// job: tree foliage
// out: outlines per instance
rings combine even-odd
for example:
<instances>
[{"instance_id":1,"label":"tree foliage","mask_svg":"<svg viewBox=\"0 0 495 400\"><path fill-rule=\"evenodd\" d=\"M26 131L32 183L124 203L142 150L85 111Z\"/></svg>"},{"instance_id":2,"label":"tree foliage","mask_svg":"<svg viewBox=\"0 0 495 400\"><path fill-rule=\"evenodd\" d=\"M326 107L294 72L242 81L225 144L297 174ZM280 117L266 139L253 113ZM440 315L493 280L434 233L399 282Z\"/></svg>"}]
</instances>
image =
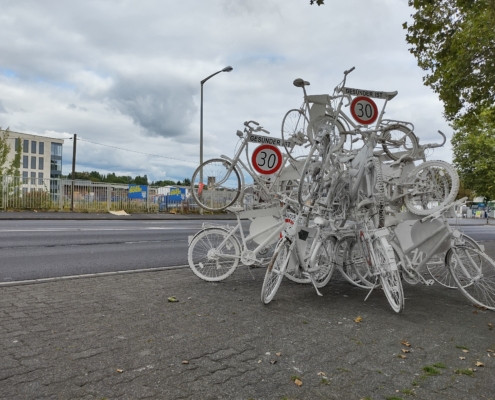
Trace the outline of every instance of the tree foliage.
<instances>
[{"instance_id":1,"label":"tree foliage","mask_svg":"<svg viewBox=\"0 0 495 400\"><path fill-rule=\"evenodd\" d=\"M20 143L20 139L15 138L15 143L17 143L15 157L7 164L9 154L11 149L11 145L9 144L10 136L10 132L9 128L2 130L0 126L0 175L4 174L14 176L20 176L20 171L19 171L21 159L22 147Z\"/></svg>"},{"instance_id":2,"label":"tree foliage","mask_svg":"<svg viewBox=\"0 0 495 400\"><path fill-rule=\"evenodd\" d=\"M472 114L454 123L455 132L452 139L453 151L453 163L457 170L466 189L474 190L477 196L482 196L488 199L495 199L495 121L494 114L487 110L478 115Z\"/></svg>"},{"instance_id":3,"label":"tree foliage","mask_svg":"<svg viewBox=\"0 0 495 400\"><path fill-rule=\"evenodd\" d=\"M419 66L427 72L423 82L435 91L443 102L447 120L452 121L461 119L465 114L479 114L485 110L494 108L495 98L495 0L409 0L408 4L417 11L412 15L413 21L411 25L404 23L404 27L407 31L406 40L411 46L410 51L416 58Z\"/></svg>"},{"instance_id":4,"label":"tree foliage","mask_svg":"<svg viewBox=\"0 0 495 400\"><path fill-rule=\"evenodd\" d=\"M317 4L319 6L324 4L324 0L310 0L310 5Z\"/></svg>"}]
</instances>

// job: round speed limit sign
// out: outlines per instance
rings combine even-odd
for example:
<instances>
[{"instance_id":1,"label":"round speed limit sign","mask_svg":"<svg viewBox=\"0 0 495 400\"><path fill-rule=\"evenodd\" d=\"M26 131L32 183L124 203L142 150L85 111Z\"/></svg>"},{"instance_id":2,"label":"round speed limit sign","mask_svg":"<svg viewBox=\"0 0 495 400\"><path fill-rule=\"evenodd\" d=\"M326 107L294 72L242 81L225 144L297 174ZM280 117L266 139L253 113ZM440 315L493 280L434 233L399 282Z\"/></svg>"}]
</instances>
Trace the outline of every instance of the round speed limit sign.
<instances>
[{"instance_id":1,"label":"round speed limit sign","mask_svg":"<svg viewBox=\"0 0 495 400\"><path fill-rule=\"evenodd\" d=\"M276 146L270 145L261 145L256 148L253 153L252 158L252 164L254 169L259 173L265 175L269 175L274 173L280 169L282 162L282 155L280 150Z\"/></svg>"},{"instance_id":2,"label":"round speed limit sign","mask_svg":"<svg viewBox=\"0 0 495 400\"><path fill-rule=\"evenodd\" d=\"M368 125L374 123L378 117L378 109L375 103L371 98L363 96L359 96L354 98L351 104L351 113L354 119L359 123L364 125Z\"/></svg>"}]
</instances>

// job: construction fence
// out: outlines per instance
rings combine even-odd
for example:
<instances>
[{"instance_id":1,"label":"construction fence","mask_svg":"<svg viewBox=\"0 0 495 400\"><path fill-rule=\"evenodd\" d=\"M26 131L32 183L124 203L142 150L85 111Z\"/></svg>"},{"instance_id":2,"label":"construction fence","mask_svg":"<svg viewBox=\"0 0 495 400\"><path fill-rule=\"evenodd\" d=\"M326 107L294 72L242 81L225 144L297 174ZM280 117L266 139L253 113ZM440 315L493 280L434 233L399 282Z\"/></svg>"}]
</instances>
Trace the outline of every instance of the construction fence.
<instances>
[{"instance_id":1,"label":"construction fence","mask_svg":"<svg viewBox=\"0 0 495 400\"><path fill-rule=\"evenodd\" d=\"M141 186L135 191L130 185L76 180L45 178L33 178L10 176L3 176L0 181L1 187L0 210L41 210L68 211L72 209L79 212L106 212L123 210L129 213L156 212L174 212L179 213L198 212L198 206L190 196L178 201L167 201L169 196L162 194L163 188L152 186ZM129 193L138 191L138 196L134 196Z\"/></svg>"}]
</instances>

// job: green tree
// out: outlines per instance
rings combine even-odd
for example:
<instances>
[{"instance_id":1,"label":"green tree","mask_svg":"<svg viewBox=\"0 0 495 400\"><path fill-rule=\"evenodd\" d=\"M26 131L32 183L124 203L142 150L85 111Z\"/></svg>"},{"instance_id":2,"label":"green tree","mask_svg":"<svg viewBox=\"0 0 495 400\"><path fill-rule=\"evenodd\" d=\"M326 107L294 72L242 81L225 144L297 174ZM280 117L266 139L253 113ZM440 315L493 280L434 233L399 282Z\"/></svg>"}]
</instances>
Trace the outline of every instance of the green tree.
<instances>
[{"instance_id":1,"label":"green tree","mask_svg":"<svg viewBox=\"0 0 495 400\"><path fill-rule=\"evenodd\" d=\"M133 181L133 183L140 185L148 185L148 179L146 174L142 177L137 175Z\"/></svg>"},{"instance_id":2,"label":"green tree","mask_svg":"<svg viewBox=\"0 0 495 400\"><path fill-rule=\"evenodd\" d=\"M466 114L479 114L483 112L494 112L495 102L495 0L409 0L408 4L417 11L412 15L413 21L411 25L404 23L403 28L407 29L406 40L411 46L410 51L416 58L419 66L428 73L424 78L424 84L431 87L439 96L444 104L445 115L448 121L461 120Z\"/></svg>"},{"instance_id":3,"label":"green tree","mask_svg":"<svg viewBox=\"0 0 495 400\"><path fill-rule=\"evenodd\" d=\"M472 114L454 123L453 125L455 132L452 139L453 151L453 163L457 170L463 183L465 188L473 190L477 196L482 196L489 200L495 198L495 127L493 115L490 111L480 112L480 115Z\"/></svg>"}]
</instances>

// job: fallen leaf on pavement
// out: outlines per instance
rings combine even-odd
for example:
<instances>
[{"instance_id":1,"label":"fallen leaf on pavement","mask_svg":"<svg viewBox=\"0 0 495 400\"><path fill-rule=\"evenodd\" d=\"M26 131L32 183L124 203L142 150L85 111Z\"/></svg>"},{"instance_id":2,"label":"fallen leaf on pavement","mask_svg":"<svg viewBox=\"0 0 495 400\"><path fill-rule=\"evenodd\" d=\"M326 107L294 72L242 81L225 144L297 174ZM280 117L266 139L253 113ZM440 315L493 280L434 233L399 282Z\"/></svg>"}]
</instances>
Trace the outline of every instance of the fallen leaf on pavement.
<instances>
[{"instance_id":1,"label":"fallen leaf on pavement","mask_svg":"<svg viewBox=\"0 0 495 400\"><path fill-rule=\"evenodd\" d=\"M408 349L402 349L402 352L405 353L409 353L412 351Z\"/></svg>"},{"instance_id":2,"label":"fallen leaf on pavement","mask_svg":"<svg viewBox=\"0 0 495 400\"><path fill-rule=\"evenodd\" d=\"M478 361L475 365L478 367L484 367L484 363Z\"/></svg>"},{"instance_id":3,"label":"fallen leaf on pavement","mask_svg":"<svg viewBox=\"0 0 495 400\"><path fill-rule=\"evenodd\" d=\"M181 362L183 363L181 364L189 364L189 361L185 360Z\"/></svg>"},{"instance_id":4,"label":"fallen leaf on pavement","mask_svg":"<svg viewBox=\"0 0 495 400\"><path fill-rule=\"evenodd\" d=\"M399 353L398 358L404 359L408 358L404 355L400 354Z\"/></svg>"},{"instance_id":5,"label":"fallen leaf on pavement","mask_svg":"<svg viewBox=\"0 0 495 400\"><path fill-rule=\"evenodd\" d=\"M469 353L469 350L465 349L462 349L462 352L467 353Z\"/></svg>"},{"instance_id":6,"label":"fallen leaf on pavement","mask_svg":"<svg viewBox=\"0 0 495 400\"><path fill-rule=\"evenodd\" d=\"M487 349L487 352L495 352L495 351L491 349Z\"/></svg>"},{"instance_id":7,"label":"fallen leaf on pavement","mask_svg":"<svg viewBox=\"0 0 495 400\"><path fill-rule=\"evenodd\" d=\"M458 357L462 360L465 360L465 357Z\"/></svg>"},{"instance_id":8,"label":"fallen leaf on pavement","mask_svg":"<svg viewBox=\"0 0 495 400\"><path fill-rule=\"evenodd\" d=\"M362 321L362 317L360 316L358 316L358 317L354 319L354 322L358 323Z\"/></svg>"},{"instance_id":9,"label":"fallen leaf on pavement","mask_svg":"<svg viewBox=\"0 0 495 400\"><path fill-rule=\"evenodd\" d=\"M177 300L175 296L170 296L172 297L168 297L168 302L177 302L180 300Z\"/></svg>"},{"instance_id":10,"label":"fallen leaf on pavement","mask_svg":"<svg viewBox=\"0 0 495 400\"><path fill-rule=\"evenodd\" d=\"M322 372L318 372L317 375L320 376L326 376L326 373Z\"/></svg>"},{"instance_id":11,"label":"fallen leaf on pavement","mask_svg":"<svg viewBox=\"0 0 495 400\"><path fill-rule=\"evenodd\" d=\"M411 345L408 341L404 340L400 343L403 345L407 347L411 347Z\"/></svg>"},{"instance_id":12,"label":"fallen leaf on pavement","mask_svg":"<svg viewBox=\"0 0 495 400\"><path fill-rule=\"evenodd\" d=\"M121 369L116 369L116 372L121 373L124 371Z\"/></svg>"},{"instance_id":13,"label":"fallen leaf on pavement","mask_svg":"<svg viewBox=\"0 0 495 400\"><path fill-rule=\"evenodd\" d=\"M277 352L276 355L277 356L281 356L282 353L281 352Z\"/></svg>"},{"instance_id":14,"label":"fallen leaf on pavement","mask_svg":"<svg viewBox=\"0 0 495 400\"><path fill-rule=\"evenodd\" d=\"M277 363L277 360L273 360L269 362L272 364L272 365Z\"/></svg>"},{"instance_id":15,"label":"fallen leaf on pavement","mask_svg":"<svg viewBox=\"0 0 495 400\"><path fill-rule=\"evenodd\" d=\"M302 381L298 379L295 379L294 382L298 387L302 386Z\"/></svg>"}]
</instances>

